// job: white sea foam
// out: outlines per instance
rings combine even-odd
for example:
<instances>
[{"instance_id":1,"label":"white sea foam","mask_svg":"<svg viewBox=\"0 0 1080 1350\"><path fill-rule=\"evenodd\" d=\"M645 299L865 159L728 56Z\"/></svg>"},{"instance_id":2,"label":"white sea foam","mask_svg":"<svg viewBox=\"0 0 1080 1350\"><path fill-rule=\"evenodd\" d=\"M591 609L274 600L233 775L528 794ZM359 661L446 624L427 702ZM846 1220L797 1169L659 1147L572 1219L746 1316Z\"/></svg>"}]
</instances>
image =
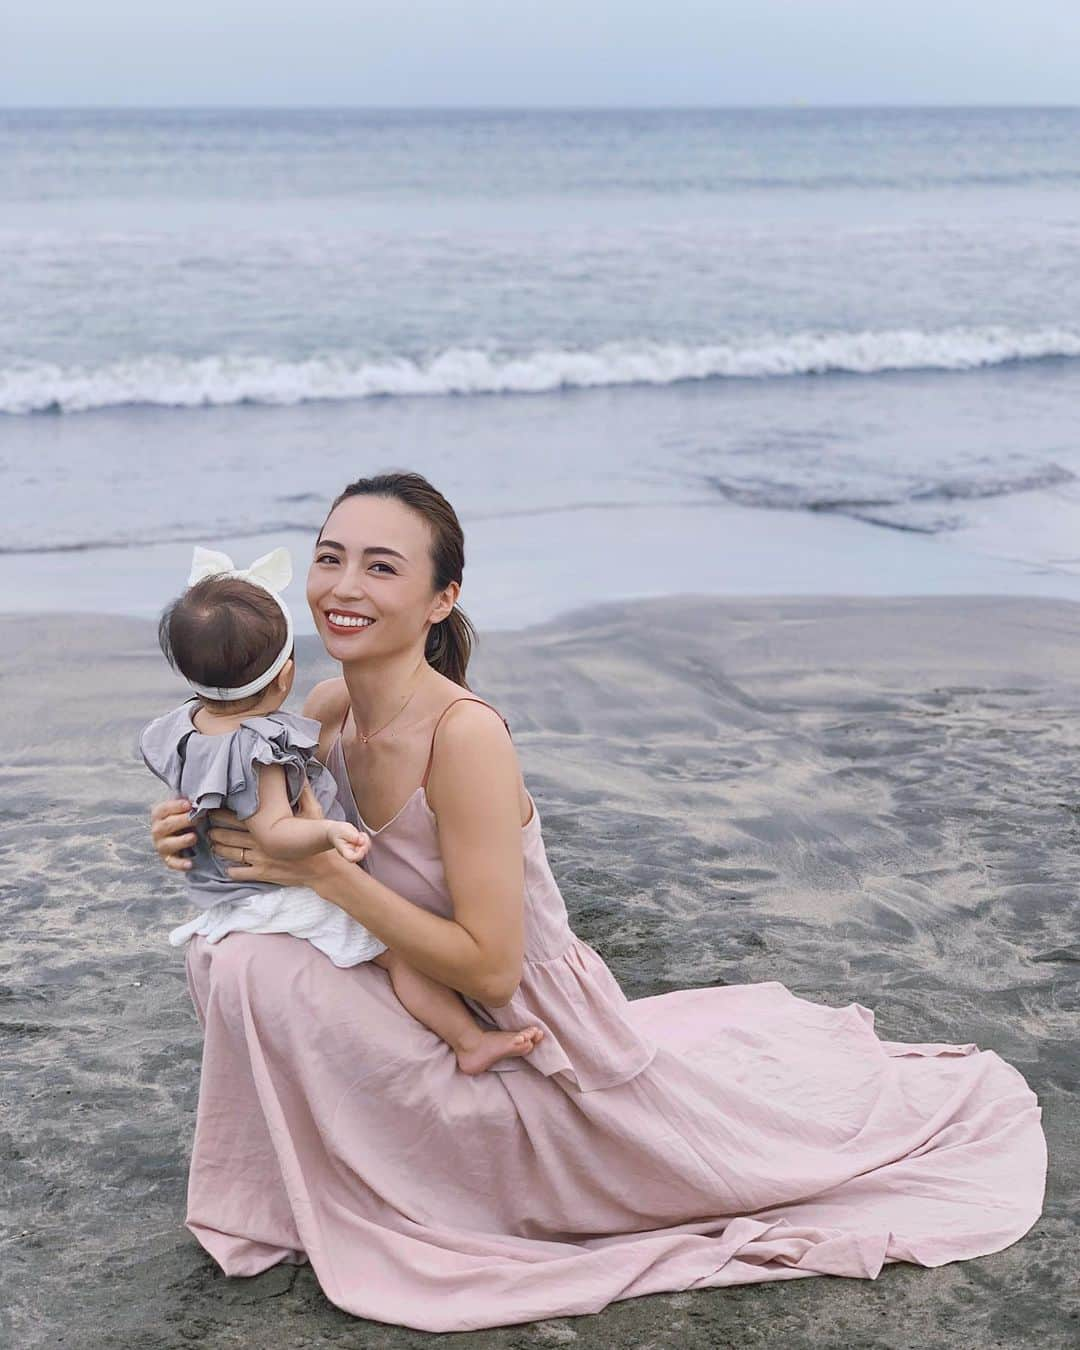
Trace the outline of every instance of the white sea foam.
<instances>
[{"instance_id":1,"label":"white sea foam","mask_svg":"<svg viewBox=\"0 0 1080 1350\"><path fill-rule=\"evenodd\" d=\"M426 361L404 358L373 359L331 353L292 362L268 356L220 355L191 359L157 355L86 368L30 363L0 370L0 413L17 414L51 411L73 412L136 404L170 407L218 406L245 403L288 405L317 400L350 400L380 397L534 393L607 386L658 385L723 378L764 378L835 373L869 374L910 370L960 371L1015 362L1080 357L1080 330L1050 328L1024 331L1002 327L971 327L932 332L906 330L795 334L725 341L695 346L649 342L610 343L591 350L541 349L520 356L471 348L450 348Z\"/></svg>"}]
</instances>

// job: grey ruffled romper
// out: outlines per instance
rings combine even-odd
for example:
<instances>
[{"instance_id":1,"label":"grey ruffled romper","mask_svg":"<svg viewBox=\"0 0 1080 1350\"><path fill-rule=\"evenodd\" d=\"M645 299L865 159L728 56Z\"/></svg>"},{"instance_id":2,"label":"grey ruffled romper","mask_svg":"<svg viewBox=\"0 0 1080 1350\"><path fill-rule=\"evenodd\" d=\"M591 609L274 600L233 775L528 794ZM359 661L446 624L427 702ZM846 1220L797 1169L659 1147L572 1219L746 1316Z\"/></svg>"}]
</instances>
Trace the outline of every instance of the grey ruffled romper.
<instances>
[{"instance_id":1,"label":"grey ruffled romper","mask_svg":"<svg viewBox=\"0 0 1080 1350\"><path fill-rule=\"evenodd\" d=\"M338 966L351 966L371 959L387 949L383 943L351 917L307 887L284 887L262 882L236 881L227 875L229 864L215 857L210 847L208 812L227 807L243 821L258 811L258 765L279 765L285 772L290 802L295 806L307 781L328 819L345 820L332 775L314 757L321 726L317 721L281 711L245 719L234 732L214 736L199 732L191 721L199 701L190 700L149 724L140 735L139 748L147 767L177 795L190 799L196 840L186 878L189 898L202 907L200 915L170 932L169 941L178 947L198 933L214 944L231 932L288 933L307 940Z\"/></svg>"}]
</instances>

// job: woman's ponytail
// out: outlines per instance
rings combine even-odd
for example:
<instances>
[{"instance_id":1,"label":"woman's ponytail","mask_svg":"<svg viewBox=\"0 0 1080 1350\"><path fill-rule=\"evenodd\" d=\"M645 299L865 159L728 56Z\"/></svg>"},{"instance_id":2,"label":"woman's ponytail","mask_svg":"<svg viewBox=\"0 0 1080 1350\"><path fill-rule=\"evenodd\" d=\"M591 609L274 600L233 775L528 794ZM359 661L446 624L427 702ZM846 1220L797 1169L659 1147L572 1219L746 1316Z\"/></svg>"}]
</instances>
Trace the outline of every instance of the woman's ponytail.
<instances>
[{"instance_id":1,"label":"woman's ponytail","mask_svg":"<svg viewBox=\"0 0 1080 1350\"><path fill-rule=\"evenodd\" d=\"M454 682L467 689L466 670L476 638L475 628L462 609L455 605L446 619L432 626L428 635L425 651L426 659L434 669Z\"/></svg>"}]
</instances>

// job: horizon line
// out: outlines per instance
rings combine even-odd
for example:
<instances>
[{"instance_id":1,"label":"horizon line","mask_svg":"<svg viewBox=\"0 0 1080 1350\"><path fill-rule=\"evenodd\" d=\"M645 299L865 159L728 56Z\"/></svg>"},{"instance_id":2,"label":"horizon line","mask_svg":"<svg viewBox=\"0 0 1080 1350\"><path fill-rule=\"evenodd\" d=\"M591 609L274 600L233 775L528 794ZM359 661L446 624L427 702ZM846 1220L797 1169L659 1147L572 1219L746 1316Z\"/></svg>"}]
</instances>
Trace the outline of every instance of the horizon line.
<instances>
[{"instance_id":1,"label":"horizon line","mask_svg":"<svg viewBox=\"0 0 1080 1350\"><path fill-rule=\"evenodd\" d=\"M386 113L395 112L459 113L706 112L809 111L999 111L1003 110L1064 111L1080 109L1080 102L818 102L795 98L781 102L743 103L603 103L588 104L496 103L427 103L405 104L381 103L219 103L215 102L121 103L90 102L70 103L0 103L0 113L23 112L358 112Z\"/></svg>"}]
</instances>

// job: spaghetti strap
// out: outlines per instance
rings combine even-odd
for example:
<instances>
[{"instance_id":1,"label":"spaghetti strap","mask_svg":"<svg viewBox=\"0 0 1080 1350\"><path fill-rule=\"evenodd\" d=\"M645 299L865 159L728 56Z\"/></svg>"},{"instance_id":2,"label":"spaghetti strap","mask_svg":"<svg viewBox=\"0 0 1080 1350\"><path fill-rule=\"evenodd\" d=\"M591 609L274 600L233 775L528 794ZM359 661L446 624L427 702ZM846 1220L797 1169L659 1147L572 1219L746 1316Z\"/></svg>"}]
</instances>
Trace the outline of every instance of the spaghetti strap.
<instances>
[{"instance_id":1,"label":"spaghetti strap","mask_svg":"<svg viewBox=\"0 0 1080 1350\"><path fill-rule=\"evenodd\" d=\"M492 705L483 700L473 697L463 697L454 700L443 709L439 716L433 729L430 748L424 773L420 785L422 789L426 789L433 761L436 734L443 719L449 710L460 702L469 701L479 703L489 708L499 716L512 739L508 722Z\"/></svg>"}]
</instances>

